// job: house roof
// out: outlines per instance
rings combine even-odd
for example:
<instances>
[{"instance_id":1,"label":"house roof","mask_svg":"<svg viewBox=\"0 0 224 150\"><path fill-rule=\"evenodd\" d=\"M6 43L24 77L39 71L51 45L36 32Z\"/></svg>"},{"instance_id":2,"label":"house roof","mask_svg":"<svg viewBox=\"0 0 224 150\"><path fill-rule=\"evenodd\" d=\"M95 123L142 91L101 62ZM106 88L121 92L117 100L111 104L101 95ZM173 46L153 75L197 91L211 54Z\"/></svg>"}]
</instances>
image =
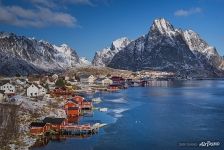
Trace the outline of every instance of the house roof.
<instances>
[{"instance_id":1,"label":"house roof","mask_svg":"<svg viewBox=\"0 0 224 150\"><path fill-rule=\"evenodd\" d=\"M111 80L116 79L120 80L124 80L124 78L122 77L117 76L113 76L112 75Z\"/></svg>"},{"instance_id":2,"label":"house roof","mask_svg":"<svg viewBox=\"0 0 224 150\"><path fill-rule=\"evenodd\" d=\"M79 110L79 107L69 107L68 110Z\"/></svg>"},{"instance_id":3,"label":"house roof","mask_svg":"<svg viewBox=\"0 0 224 150\"><path fill-rule=\"evenodd\" d=\"M0 86L1 86L7 83L10 83L10 80L0 80Z\"/></svg>"},{"instance_id":4,"label":"house roof","mask_svg":"<svg viewBox=\"0 0 224 150\"><path fill-rule=\"evenodd\" d=\"M29 87L32 85L34 85L35 86L39 89L43 87L44 86L34 83L32 83L32 84L31 83Z\"/></svg>"},{"instance_id":5,"label":"house roof","mask_svg":"<svg viewBox=\"0 0 224 150\"><path fill-rule=\"evenodd\" d=\"M22 82L26 82L26 79L17 79L20 80Z\"/></svg>"},{"instance_id":6,"label":"house roof","mask_svg":"<svg viewBox=\"0 0 224 150\"><path fill-rule=\"evenodd\" d=\"M44 122L32 122L30 125L30 127L43 127L47 124Z\"/></svg>"},{"instance_id":7,"label":"house roof","mask_svg":"<svg viewBox=\"0 0 224 150\"><path fill-rule=\"evenodd\" d=\"M54 82L58 79L55 79L52 77L48 77L48 79L50 82Z\"/></svg>"},{"instance_id":8,"label":"house roof","mask_svg":"<svg viewBox=\"0 0 224 150\"><path fill-rule=\"evenodd\" d=\"M66 118L57 118L47 117L42 121L45 123L49 123L58 125L62 124L65 119Z\"/></svg>"},{"instance_id":9,"label":"house roof","mask_svg":"<svg viewBox=\"0 0 224 150\"><path fill-rule=\"evenodd\" d=\"M73 99L69 99L69 101L68 99L66 103L72 102L73 103L78 104L78 102L77 101Z\"/></svg>"}]
</instances>

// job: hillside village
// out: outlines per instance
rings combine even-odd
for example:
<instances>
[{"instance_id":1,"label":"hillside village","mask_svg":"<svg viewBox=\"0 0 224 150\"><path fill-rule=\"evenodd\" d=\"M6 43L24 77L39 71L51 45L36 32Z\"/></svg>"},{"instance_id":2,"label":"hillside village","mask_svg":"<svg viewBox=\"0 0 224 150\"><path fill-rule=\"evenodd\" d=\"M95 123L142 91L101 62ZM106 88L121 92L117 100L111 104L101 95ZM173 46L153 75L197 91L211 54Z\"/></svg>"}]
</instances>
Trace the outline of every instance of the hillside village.
<instances>
[{"instance_id":1,"label":"hillside village","mask_svg":"<svg viewBox=\"0 0 224 150\"><path fill-rule=\"evenodd\" d=\"M26 149L34 144L39 137L48 134L57 134L62 133L71 134L89 134L89 133L93 134L97 132L100 127L104 126L104 124L93 124L73 125L74 122L78 117L90 112L94 109L94 101L99 101L97 100L85 99L85 94L103 91L104 92L111 92L127 88L133 86L145 86L146 81L163 80L173 79L173 74L165 72L154 72L150 71L138 72L135 73L131 72L118 71L108 72L100 74L99 69L94 69L90 69L70 71L63 74L41 75L20 76L8 78L8 77L1 78L0 83L0 101L1 105L15 105L18 107L18 111L15 115L15 119L17 123L18 129L13 138L9 140L6 149L16 149L14 148ZM7 124L1 126L2 129L7 128ZM107 111L106 107L99 110L102 111Z\"/></svg>"}]
</instances>

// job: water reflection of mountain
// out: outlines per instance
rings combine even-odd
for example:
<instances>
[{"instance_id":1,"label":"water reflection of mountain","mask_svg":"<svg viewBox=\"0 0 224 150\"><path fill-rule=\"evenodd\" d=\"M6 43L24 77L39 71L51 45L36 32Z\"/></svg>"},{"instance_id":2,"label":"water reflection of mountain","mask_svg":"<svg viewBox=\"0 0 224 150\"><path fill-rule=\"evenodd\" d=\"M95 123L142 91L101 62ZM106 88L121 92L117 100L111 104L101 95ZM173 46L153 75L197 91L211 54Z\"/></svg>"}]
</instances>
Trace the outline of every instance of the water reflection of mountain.
<instances>
[{"instance_id":1,"label":"water reflection of mountain","mask_svg":"<svg viewBox=\"0 0 224 150\"><path fill-rule=\"evenodd\" d=\"M148 86L155 87L168 87L173 86L173 81L160 81L155 80L151 81L148 81L148 84L147 82Z\"/></svg>"}]
</instances>

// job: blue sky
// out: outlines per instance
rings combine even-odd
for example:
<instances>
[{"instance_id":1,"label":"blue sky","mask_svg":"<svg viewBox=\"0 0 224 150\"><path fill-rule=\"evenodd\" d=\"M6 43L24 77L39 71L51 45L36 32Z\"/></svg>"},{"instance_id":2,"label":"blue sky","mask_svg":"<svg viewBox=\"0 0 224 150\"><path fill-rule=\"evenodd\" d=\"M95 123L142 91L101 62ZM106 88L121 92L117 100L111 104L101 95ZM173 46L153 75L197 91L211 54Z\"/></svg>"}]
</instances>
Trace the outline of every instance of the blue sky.
<instances>
[{"instance_id":1,"label":"blue sky","mask_svg":"<svg viewBox=\"0 0 224 150\"><path fill-rule=\"evenodd\" d=\"M57 45L65 43L75 49L80 56L85 56L89 59L93 58L95 51L99 50L110 45L113 40L125 36L133 40L142 35L147 33L154 19L163 17L169 21L176 27L186 29L191 29L199 33L201 37L207 41L210 45L215 46L220 54L224 56L224 21L223 17L224 11L224 0L158 0L154 1L148 0L0 0L0 30L2 31L13 32L19 35L34 37L39 40L45 40Z\"/></svg>"}]
</instances>

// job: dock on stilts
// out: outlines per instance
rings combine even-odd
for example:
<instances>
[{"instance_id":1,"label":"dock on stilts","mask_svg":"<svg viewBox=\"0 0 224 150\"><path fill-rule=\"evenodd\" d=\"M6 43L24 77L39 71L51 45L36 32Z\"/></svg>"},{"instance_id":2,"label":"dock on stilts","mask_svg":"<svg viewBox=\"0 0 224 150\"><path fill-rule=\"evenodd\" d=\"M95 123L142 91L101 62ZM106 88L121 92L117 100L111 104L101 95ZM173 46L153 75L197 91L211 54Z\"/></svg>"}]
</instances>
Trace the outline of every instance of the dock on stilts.
<instances>
[{"instance_id":1,"label":"dock on stilts","mask_svg":"<svg viewBox=\"0 0 224 150\"><path fill-rule=\"evenodd\" d=\"M73 135L91 134L93 134L97 133L100 127L100 124L98 123L91 125L90 124L80 125L71 125L63 126L62 129L62 134Z\"/></svg>"}]
</instances>

